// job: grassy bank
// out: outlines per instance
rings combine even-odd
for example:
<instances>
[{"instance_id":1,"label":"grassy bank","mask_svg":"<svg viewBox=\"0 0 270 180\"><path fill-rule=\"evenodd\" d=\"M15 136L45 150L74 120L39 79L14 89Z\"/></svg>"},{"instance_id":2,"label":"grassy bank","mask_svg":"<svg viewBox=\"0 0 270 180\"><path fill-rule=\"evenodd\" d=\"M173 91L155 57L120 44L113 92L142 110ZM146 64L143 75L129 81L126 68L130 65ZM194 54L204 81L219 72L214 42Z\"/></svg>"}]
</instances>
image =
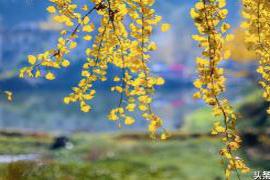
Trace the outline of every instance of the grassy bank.
<instances>
[{"instance_id":1,"label":"grassy bank","mask_svg":"<svg viewBox=\"0 0 270 180\"><path fill-rule=\"evenodd\" d=\"M217 139L205 136L193 138L177 138L162 142L153 141L147 138L138 138L138 136L123 134L76 134L71 137L71 141L73 145L73 149L49 150L49 146L53 139L50 137L19 137L0 137L0 154L42 153L43 159L33 162L19 162L0 165L0 179L14 179L18 180L37 179L83 179L147 179L161 180L165 179L210 180L223 179L223 167L218 158L218 151L220 144ZM252 179L250 174L243 179Z\"/></svg>"}]
</instances>

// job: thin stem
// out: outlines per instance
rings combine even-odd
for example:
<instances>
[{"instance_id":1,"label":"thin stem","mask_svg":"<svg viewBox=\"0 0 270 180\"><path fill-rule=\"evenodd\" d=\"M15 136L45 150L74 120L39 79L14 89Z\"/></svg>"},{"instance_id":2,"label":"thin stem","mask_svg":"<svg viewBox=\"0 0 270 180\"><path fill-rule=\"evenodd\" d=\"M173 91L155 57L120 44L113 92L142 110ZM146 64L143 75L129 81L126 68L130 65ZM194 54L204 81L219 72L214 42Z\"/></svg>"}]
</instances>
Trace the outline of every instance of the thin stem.
<instances>
[{"instance_id":1,"label":"thin stem","mask_svg":"<svg viewBox=\"0 0 270 180\"><path fill-rule=\"evenodd\" d=\"M144 10L142 4L142 0L140 0L141 12L142 13L141 20L142 21L141 32L142 33L141 36L141 61L143 68L143 69L145 76L145 86L147 95L149 95L148 90L148 82L149 72L148 72L145 60L144 53L145 42L144 39L144 33L145 29L144 25L145 19L144 14ZM152 114L152 109L151 104L148 104L149 113Z\"/></svg>"},{"instance_id":2,"label":"thin stem","mask_svg":"<svg viewBox=\"0 0 270 180\"><path fill-rule=\"evenodd\" d=\"M212 89L211 87L212 94L218 107L221 111L223 116L223 120L225 125L225 134L227 139L229 139L228 128L228 117L226 112L219 99L218 100L218 96L213 87L215 86L215 80L214 76L215 66L215 61L214 61L216 53L216 44L217 42L215 38L215 33L214 24L212 19L209 20L208 18L209 14L206 12L209 12L205 10L204 13L205 19L207 23L207 28L209 31L210 32L208 38L209 50L208 50L210 61L210 73L211 83ZM234 169L236 173L239 180L240 180L240 176L238 171L235 166L235 168ZM206 4L211 2L204 0L203 0L204 8L205 9L206 9ZM229 148L227 148L230 154L232 154L231 149ZM211 35L213 40L215 44L212 44L211 41ZM211 26L209 23L210 21L212 24ZM211 52L213 49L213 53Z\"/></svg>"}]
</instances>

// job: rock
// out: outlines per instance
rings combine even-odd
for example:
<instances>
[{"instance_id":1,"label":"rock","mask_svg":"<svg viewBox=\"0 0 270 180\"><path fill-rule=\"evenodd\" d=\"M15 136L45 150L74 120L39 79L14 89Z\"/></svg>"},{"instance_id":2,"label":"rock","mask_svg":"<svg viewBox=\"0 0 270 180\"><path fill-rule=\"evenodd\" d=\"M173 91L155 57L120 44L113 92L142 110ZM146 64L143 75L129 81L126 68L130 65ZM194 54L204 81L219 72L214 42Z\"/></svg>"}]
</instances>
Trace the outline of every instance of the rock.
<instances>
[{"instance_id":1,"label":"rock","mask_svg":"<svg viewBox=\"0 0 270 180\"><path fill-rule=\"evenodd\" d=\"M55 150L63 148L67 148L65 147L70 144L69 139L68 137L64 136L60 136L55 138L53 143L50 148L50 149Z\"/></svg>"}]
</instances>

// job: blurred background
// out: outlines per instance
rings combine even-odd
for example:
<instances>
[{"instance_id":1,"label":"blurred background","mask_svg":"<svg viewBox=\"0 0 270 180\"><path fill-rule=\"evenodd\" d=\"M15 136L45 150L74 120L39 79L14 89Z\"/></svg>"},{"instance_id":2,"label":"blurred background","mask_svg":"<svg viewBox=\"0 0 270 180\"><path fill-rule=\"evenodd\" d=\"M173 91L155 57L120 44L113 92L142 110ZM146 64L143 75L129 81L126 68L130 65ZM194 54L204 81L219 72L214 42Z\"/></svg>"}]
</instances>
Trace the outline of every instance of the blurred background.
<instances>
[{"instance_id":1,"label":"blurred background","mask_svg":"<svg viewBox=\"0 0 270 180\"><path fill-rule=\"evenodd\" d=\"M79 46L71 56L72 66L57 73L57 79L49 82L45 80L18 79L18 71L26 62L27 55L39 53L54 46L61 26L54 23L46 11L49 2L42 0L0 0L0 89L13 91L14 99L12 103L7 102L4 96L0 97L0 165L0 177L11 179L134 179L142 178L149 179L223 179L223 167L218 156L218 152L220 145L219 140L208 135L216 119L211 114L211 110L206 107L203 102L191 99L195 90L192 83L196 76L195 58L200 54L200 50L190 36L197 33L189 14L190 8L194 6L195 0L186 1L170 0L165 1L157 0L155 7L158 13L163 16L163 21L172 24L172 29L166 33L162 33L158 28L154 33L153 38L160 48L152 54L152 60L150 66L154 74L162 76L167 82L164 86L157 89L153 106L158 115L164 120L165 126L173 135L171 139L165 142L156 142L149 139L147 135L147 121L138 118L134 126L119 129L116 124L106 119L107 114L118 102L118 96L110 92L111 82L96 84L97 95L93 102L93 112L84 114L80 111L78 105L63 105L63 98L79 80L81 67L84 61L84 50L89 44L79 40ZM268 104L261 97L261 91L257 82L259 78L256 72L257 62L257 57L248 51L244 41L244 33L240 27L241 19L241 1L228 1L229 12L228 21L232 26L231 32L236 38L225 46L232 50L232 58L221 65L225 67L228 87L226 95L233 103L240 116L238 127L244 140L243 147L240 153L253 170L243 178L252 179L252 172L256 170L264 171L270 168L270 139L269 118L266 113ZM109 74L113 76L118 71L112 67ZM87 0L81 0L78 4L83 4Z\"/></svg>"}]
</instances>

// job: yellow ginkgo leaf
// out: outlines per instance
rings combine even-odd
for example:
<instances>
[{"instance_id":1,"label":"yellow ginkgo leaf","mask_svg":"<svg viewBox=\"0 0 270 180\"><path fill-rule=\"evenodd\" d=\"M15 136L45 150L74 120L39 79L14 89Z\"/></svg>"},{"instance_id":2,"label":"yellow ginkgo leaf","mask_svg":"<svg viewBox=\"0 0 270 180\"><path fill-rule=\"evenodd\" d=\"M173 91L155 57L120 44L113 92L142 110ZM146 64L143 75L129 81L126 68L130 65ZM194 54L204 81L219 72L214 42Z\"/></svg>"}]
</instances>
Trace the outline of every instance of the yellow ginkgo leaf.
<instances>
[{"instance_id":1,"label":"yellow ginkgo leaf","mask_svg":"<svg viewBox=\"0 0 270 180\"><path fill-rule=\"evenodd\" d=\"M166 32L170 30L171 26L170 24L166 23L165 23L161 25L161 30L162 32Z\"/></svg>"},{"instance_id":2,"label":"yellow ginkgo leaf","mask_svg":"<svg viewBox=\"0 0 270 180\"><path fill-rule=\"evenodd\" d=\"M136 104L132 103L133 104L128 104L126 107L127 110L131 112L135 110L136 106Z\"/></svg>"},{"instance_id":3,"label":"yellow ginkgo leaf","mask_svg":"<svg viewBox=\"0 0 270 180\"><path fill-rule=\"evenodd\" d=\"M193 98L196 99L202 98L201 97L201 93L199 92L197 92L193 94Z\"/></svg>"},{"instance_id":4,"label":"yellow ginkgo leaf","mask_svg":"<svg viewBox=\"0 0 270 180\"><path fill-rule=\"evenodd\" d=\"M91 110L91 106L90 106L86 104L87 105L81 106L81 111L84 112L89 112Z\"/></svg>"},{"instance_id":5,"label":"yellow ginkgo leaf","mask_svg":"<svg viewBox=\"0 0 270 180\"><path fill-rule=\"evenodd\" d=\"M135 123L135 122L134 118L127 116L125 119L125 124L127 125L131 125Z\"/></svg>"},{"instance_id":6,"label":"yellow ginkgo leaf","mask_svg":"<svg viewBox=\"0 0 270 180\"><path fill-rule=\"evenodd\" d=\"M56 8L53 6L49 6L47 9L48 12L51 13L55 13L56 12Z\"/></svg>"},{"instance_id":7,"label":"yellow ginkgo leaf","mask_svg":"<svg viewBox=\"0 0 270 180\"><path fill-rule=\"evenodd\" d=\"M87 25L83 26L83 29L81 29L85 32L92 32L94 30L94 26L92 25Z\"/></svg>"},{"instance_id":8,"label":"yellow ginkgo leaf","mask_svg":"<svg viewBox=\"0 0 270 180\"><path fill-rule=\"evenodd\" d=\"M63 68L64 67L68 67L70 64L71 63L67 60L63 60L62 63Z\"/></svg>"},{"instance_id":9,"label":"yellow ginkgo leaf","mask_svg":"<svg viewBox=\"0 0 270 180\"><path fill-rule=\"evenodd\" d=\"M89 23L90 21L90 19L87 15L83 20L83 22L85 25Z\"/></svg>"},{"instance_id":10,"label":"yellow ginkgo leaf","mask_svg":"<svg viewBox=\"0 0 270 180\"><path fill-rule=\"evenodd\" d=\"M90 35L86 35L82 38L86 41L90 41L92 38L92 36Z\"/></svg>"},{"instance_id":11,"label":"yellow ginkgo leaf","mask_svg":"<svg viewBox=\"0 0 270 180\"><path fill-rule=\"evenodd\" d=\"M41 71L39 70L37 70L35 74L35 78L37 78L41 77Z\"/></svg>"},{"instance_id":12,"label":"yellow ginkgo leaf","mask_svg":"<svg viewBox=\"0 0 270 180\"><path fill-rule=\"evenodd\" d=\"M48 72L45 77L47 80L54 80L55 79L55 75L51 72Z\"/></svg>"},{"instance_id":13,"label":"yellow ginkgo leaf","mask_svg":"<svg viewBox=\"0 0 270 180\"><path fill-rule=\"evenodd\" d=\"M35 56L31 55L29 55L28 58L28 62L32 65L34 65L36 62L37 58Z\"/></svg>"},{"instance_id":14,"label":"yellow ginkgo leaf","mask_svg":"<svg viewBox=\"0 0 270 180\"><path fill-rule=\"evenodd\" d=\"M73 41L73 42L70 43L70 49L73 49L77 47L77 43Z\"/></svg>"},{"instance_id":15,"label":"yellow ginkgo leaf","mask_svg":"<svg viewBox=\"0 0 270 180\"><path fill-rule=\"evenodd\" d=\"M229 29L231 28L230 24L226 23L223 23L221 26L221 32L224 33Z\"/></svg>"},{"instance_id":16,"label":"yellow ginkgo leaf","mask_svg":"<svg viewBox=\"0 0 270 180\"><path fill-rule=\"evenodd\" d=\"M9 91L4 91L4 92L6 96L8 101L12 101L13 99L13 93Z\"/></svg>"},{"instance_id":17,"label":"yellow ginkgo leaf","mask_svg":"<svg viewBox=\"0 0 270 180\"><path fill-rule=\"evenodd\" d=\"M158 77L156 81L156 85L162 85L166 82L165 81L163 78L159 77Z\"/></svg>"},{"instance_id":18,"label":"yellow ginkgo leaf","mask_svg":"<svg viewBox=\"0 0 270 180\"><path fill-rule=\"evenodd\" d=\"M84 5L82 8L83 11L88 11L88 9L89 9L87 5Z\"/></svg>"},{"instance_id":19,"label":"yellow ginkgo leaf","mask_svg":"<svg viewBox=\"0 0 270 180\"><path fill-rule=\"evenodd\" d=\"M113 80L113 81L118 82L121 80L118 76L115 76Z\"/></svg>"},{"instance_id":20,"label":"yellow ginkgo leaf","mask_svg":"<svg viewBox=\"0 0 270 180\"><path fill-rule=\"evenodd\" d=\"M202 83L200 80L195 80L194 83L193 83L196 88L201 88L203 84Z\"/></svg>"},{"instance_id":21,"label":"yellow ginkgo leaf","mask_svg":"<svg viewBox=\"0 0 270 180\"><path fill-rule=\"evenodd\" d=\"M70 104L70 98L69 97L65 97L63 100L64 103L66 104Z\"/></svg>"}]
</instances>

